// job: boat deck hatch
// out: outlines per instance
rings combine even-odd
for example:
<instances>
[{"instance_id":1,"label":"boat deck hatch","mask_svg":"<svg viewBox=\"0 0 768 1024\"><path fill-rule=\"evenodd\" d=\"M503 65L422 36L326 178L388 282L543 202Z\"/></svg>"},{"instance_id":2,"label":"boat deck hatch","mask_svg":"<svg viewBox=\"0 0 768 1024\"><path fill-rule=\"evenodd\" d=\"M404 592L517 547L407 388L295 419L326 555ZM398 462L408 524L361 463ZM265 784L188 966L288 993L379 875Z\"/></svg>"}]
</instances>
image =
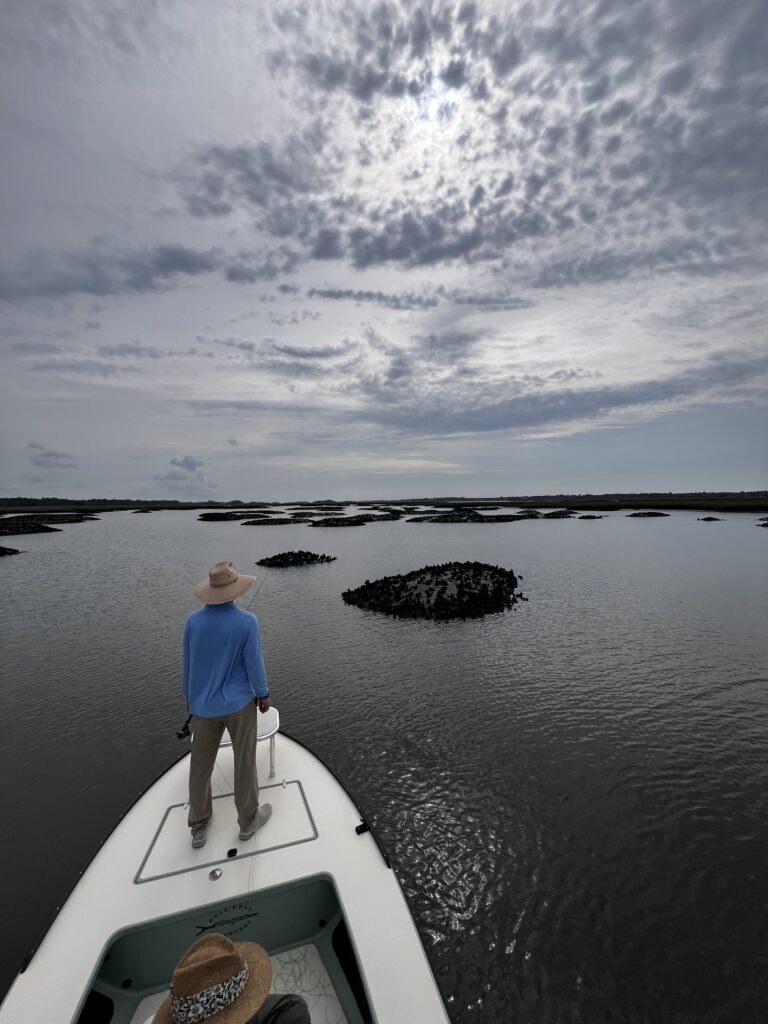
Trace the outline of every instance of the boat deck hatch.
<instances>
[{"instance_id":1,"label":"boat deck hatch","mask_svg":"<svg viewBox=\"0 0 768 1024\"><path fill-rule=\"evenodd\" d=\"M269 802L273 810L271 820L246 843L238 839L237 813L232 792L213 797L213 819L209 828L206 845L198 849L192 849L187 822L187 809L185 804L174 804L167 808L134 880L138 884L190 871L209 869L242 858L266 855L273 851L314 840L318 834L302 785L298 779L259 787L260 803Z\"/></svg>"}]
</instances>

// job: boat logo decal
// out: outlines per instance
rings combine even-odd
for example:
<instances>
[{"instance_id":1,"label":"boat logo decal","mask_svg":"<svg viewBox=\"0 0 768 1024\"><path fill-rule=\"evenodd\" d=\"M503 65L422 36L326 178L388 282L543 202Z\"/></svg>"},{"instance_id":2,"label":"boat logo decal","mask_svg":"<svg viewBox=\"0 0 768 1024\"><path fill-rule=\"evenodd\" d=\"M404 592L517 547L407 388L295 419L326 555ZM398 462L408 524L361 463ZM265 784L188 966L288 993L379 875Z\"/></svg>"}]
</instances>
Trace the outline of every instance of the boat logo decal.
<instances>
[{"instance_id":1,"label":"boat logo decal","mask_svg":"<svg viewBox=\"0 0 768 1024\"><path fill-rule=\"evenodd\" d=\"M243 932L248 926L250 919L255 918L259 912L251 910L248 903L235 903L220 909L210 916L207 923L203 925L195 925L198 937L209 931L217 931L231 938Z\"/></svg>"}]
</instances>

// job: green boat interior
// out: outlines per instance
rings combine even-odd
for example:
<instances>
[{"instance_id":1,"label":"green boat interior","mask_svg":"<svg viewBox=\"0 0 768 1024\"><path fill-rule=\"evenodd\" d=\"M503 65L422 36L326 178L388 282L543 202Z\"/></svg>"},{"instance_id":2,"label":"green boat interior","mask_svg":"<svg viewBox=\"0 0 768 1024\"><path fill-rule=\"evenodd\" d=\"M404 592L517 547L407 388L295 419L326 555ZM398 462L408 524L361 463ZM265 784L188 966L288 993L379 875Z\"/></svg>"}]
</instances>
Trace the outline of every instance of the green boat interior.
<instances>
[{"instance_id":1,"label":"green boat interior","mask_svg":"<svg viewBox=\"0 0 768 1024\"><path fill-rule=\"evenodd\" d=\"M337 1021L341 1024L369 1024L372 1018L359 968L333 881L327 876L315 876L287 886L252 893L125 929L114 935L103 954L75 1024L147 1024L169 990L173 969L186 950L205 933L220 932L235 941L254 941L266 948L273 963L272 992L296 992L306 998L313 1021Z\"/></svg>"}]
</instances>

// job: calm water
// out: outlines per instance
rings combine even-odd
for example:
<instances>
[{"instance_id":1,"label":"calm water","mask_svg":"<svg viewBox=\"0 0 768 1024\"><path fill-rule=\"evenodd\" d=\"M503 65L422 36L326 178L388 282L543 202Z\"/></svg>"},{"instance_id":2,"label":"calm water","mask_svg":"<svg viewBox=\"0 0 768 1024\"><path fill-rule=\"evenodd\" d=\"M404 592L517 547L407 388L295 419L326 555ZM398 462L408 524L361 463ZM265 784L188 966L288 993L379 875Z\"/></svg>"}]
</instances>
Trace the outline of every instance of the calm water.
<instances>
[{"instance_id":1,"label":"calm water","mask_svg":"<svg viewBox=\"0 0 768 1024\"><path fill-rule=\"evenodd\" d=\"M23 955L120 814L183 749L174 735L185 715L178 692L180 635L184 618L196 606L189 591L211 562L230 557L244 573L261 556L301 547L339 556L333 564L269 572L256 599L273 696L286 730L310 746L339 774L376 823L395 864L453 1020L464 1021L602 1024L758 1022L768 1020L768 803L766 796L768 535L747 515L712 524L697 522L693 512L650 521L615 515L600 521L533 521L483 526L385 523L338 531L197 522L195 512L106 513L98 523L64 526L64 533L8 539L29 554L1 560L0 612L4 681L0 694L3 849L1 990L5 991ZM467 623L402 622L345 606L339 593L363 580L453 559L492 561L521 573L528 602L505 614Z\"/></svg>"}]
</instances>

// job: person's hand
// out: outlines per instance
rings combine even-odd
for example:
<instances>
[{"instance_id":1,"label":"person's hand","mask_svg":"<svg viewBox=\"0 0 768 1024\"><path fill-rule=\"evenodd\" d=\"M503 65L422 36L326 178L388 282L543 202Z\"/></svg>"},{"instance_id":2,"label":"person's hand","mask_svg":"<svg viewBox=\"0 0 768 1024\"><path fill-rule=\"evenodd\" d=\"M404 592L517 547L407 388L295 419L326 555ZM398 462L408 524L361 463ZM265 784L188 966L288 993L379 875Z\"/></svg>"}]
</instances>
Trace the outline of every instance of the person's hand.
<instances>
[{"instance_id":1,"label":"person's hand","mask_svg":"<svg viewBox=\"0 0 768 1024\"><path fill-rule=\"evenodd\" d=\"M260 697L258 700L258 705L260 712L264 714L268 711L270 706L270 702L269 697Z\"/></svg>"}]
</instances>

